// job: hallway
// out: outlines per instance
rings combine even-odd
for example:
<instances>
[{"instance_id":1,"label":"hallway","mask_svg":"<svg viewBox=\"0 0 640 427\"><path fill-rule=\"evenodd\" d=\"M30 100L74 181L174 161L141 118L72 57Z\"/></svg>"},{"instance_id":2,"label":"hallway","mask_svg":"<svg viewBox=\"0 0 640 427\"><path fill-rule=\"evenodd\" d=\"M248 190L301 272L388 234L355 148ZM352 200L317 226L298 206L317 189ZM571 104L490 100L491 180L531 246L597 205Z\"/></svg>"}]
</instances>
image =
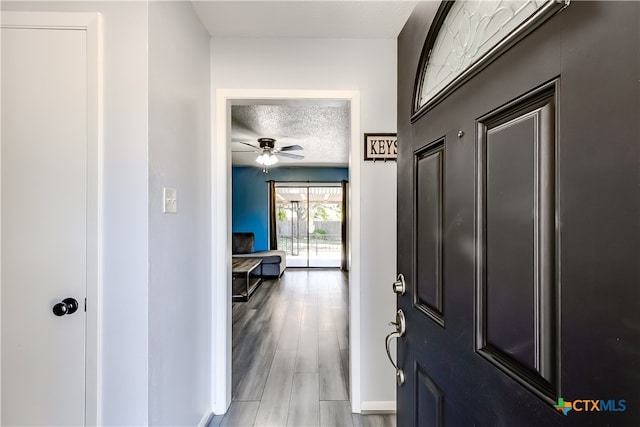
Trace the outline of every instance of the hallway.
<instances>
[{"instance_id":1,"label":"hallway","mask_svg":"<svg viewBox=\"0 0 640 427\"><path fill-rule=\"evenodd\" d=\"M348 332L348 291L346 274L335 270L296 270L288 269L280 280L268 280L259 288L248 303L234 303L233 308L233 401L226 415L214 417L209 426L395 426L395 415L372 415L362 416L351 413L348 388L349 345Z\"/></svg>"}]
</instances>

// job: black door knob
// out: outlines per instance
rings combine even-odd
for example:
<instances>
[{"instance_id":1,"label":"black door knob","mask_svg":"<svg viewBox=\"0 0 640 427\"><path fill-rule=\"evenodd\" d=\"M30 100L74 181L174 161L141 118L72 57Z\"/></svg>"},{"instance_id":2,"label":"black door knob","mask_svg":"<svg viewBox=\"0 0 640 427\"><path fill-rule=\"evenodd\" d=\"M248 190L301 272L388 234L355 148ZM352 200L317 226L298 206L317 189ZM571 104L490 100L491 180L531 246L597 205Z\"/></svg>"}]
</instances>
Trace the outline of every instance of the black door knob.
<instances>
[{"instance_id":1,"label":"black door knob","mask_svg":"<svg viewBox=\"0 0 640 427\"><path fill-rule=\"evenodd\" d=\"M60 302L54 305L53 310L54 315L58 316L62 316L66 314L72 314L76 312L79 306L77 300L73 298L67 298Z\"/></svg>"}]
</instances>

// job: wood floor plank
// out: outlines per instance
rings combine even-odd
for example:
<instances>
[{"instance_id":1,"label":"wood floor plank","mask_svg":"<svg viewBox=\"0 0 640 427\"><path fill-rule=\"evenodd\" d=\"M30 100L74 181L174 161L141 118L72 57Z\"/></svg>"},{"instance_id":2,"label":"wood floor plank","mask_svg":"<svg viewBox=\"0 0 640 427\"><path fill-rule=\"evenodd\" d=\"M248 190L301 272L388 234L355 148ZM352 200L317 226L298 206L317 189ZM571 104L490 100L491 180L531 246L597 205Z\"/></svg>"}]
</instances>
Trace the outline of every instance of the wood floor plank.
<instances>
[{"instance_id":1,"label":"wood floor plank","mask_svg":"<svg viewBox=\"0 0 640 427\"><path fill-rule=\"evenodd\" d=\"M368 414L370 415L352 414L353 422L353 427L396 427L396 414Z\"/></svg>"},{"instance_id":2,"label":"wood floor plank","mask_svg":"<svg viewBox=\"0 0 640 427\"><path fill-rule=\"evenodd\" d=\"M304 300L305 306L318 306L318 285L316 281L308 280L306 287L306 292Z\"/></svg>"},{"instance_id":3,"label":"wood floor plank","mask_svg":"<svg viewBox=\"0 0 640 427\"><path fill-rule=\"evenodd\" d=\"M234 308L238 305L245 305L249 309L255 309L259 310L267 301L274 293L273 288L278 286L280 283L276 280L264 280L261 286L257 289L248 302L234 303Z\"/></svg>"},{"instance_id":4,"label":"wood floor plank","mask_svg":"<svg viewBox=\"0 0 640 427\"><path fill-rule=\"evenodd\" d=\"M287 307L287 318L282 328L278 344L278 350L297 350L301 324L301 320L303 311L303 301L290 301Z\"/></svg>"},{"instance_id":5,"label":"wood floor plank","mask_svg":"<svg viewBox=\"0 0 640 427\"><path fill-rule=\"evenodd\" d=\"M255 349L263 345L262 341L269 338L265 336L269 331L263 331L255 315L255 310L249 311L253 313L246 316L251 319L251 323L241 324L237 328L233 328L232 351L234 356L232 359L232 368L234 372L243 372L249 369L249 366L252 362Z\"/></svg>"},{"instance_id":6,"label":"wood floor plank","mask_svg":"<svg viewBox=\"0 0 640 427\"><path fill-rule=\"evenodd\" d=\"M321 332L335 332L336 330L335 322L333 314L333 310L330 306L330 302L327 301L323 302L319 302L318 315L318 330Z\"/></svg>"},{"instance_id":7,"label":"wood floor plank","mask_svg":"<svg viewBox=\"0 0 640 427\"><path fill-rule=\"evenodd\" d=\"M301 330L305 332L310 331L318 331L318 306L317 301L313 302L306 299L304 304L301 321Z\"/></svg>"},{"instance_id":8,"label":"wood floor plank","mask_svg":"<svg viewBox=\"0 0 640 427\"><path fill-rule=\"evenodd\" d=\"M286 426L289 409L293 378L294 374L295 351L277 350L274 358L256 417L255 426Z\"/></svg>"},{"instance_id":9,"label":"wood floor plank","mask_svg":"<svg viewBox=\"0 0 640 427\"><path fill-rule=\"evenodd\" d=\"M248 427L253 426L258 408L260 402L254 401L249 402L232 402L226 414L222 419L219 425L221 427Z\"/></svg>"},{"instance_id":10,"label":"wood floor plank","mask_svg":"<svg viewBox=\"0 0 640 427\"><path fill-rule=\"evenodd\" d=\"M320 382L320 400L348 400L349 398L347 391L346 380L342 367L341 356L335 331L333 332L319 332L319 353L318 361L319 365L318 369Z\"/></svg>"},{"instance_id":11,"label":"wood floor plank","mask_svg":"<svg viewBox=\"0 0 640 427\"><path fill-rule=\"evenodd\" d=\"M317 373L319 368L318 356L319 352L318 347L318 332L309 332L302 336L299 342L295 363L295 372Z\"/></svg>"},{"instance_id":12,"label":"wood floor plank","mask_svg":"<svg viewBox=\"0 0 640 427\"><path fill-rule=\"evenodd\" d=\"M350 364L349 355L350 357L349 349L342 349L344 350L340 350L342 367L342 372L345 379L345 383L347 387L347 393L349 393L350 380L349 362Z\"/></svg>"},{"instance_id":13,"label":"wood floor plank","mask_svg":"<svg viewBox=\"0 0 640 427\"><path fill-rule=\"evenodd\" d=\"M255 307L255 313L247 327L242 329L234 328L233 333L234 339L238 340L233 348L233 353L232 365L235 373L244 373L241 379L236 382L236 388L232 388L232 400L245 401L261 400L275 354L285 317L288 300L283 292L279 282L272 282L258 291L253 295L258 297Z\"/></svg>"},{"instance_id":14,"label":"wood floor plank","mask_svg":"<svg viewBox=\"0 0 640 427\"><path fill-rule=\"evenodd\" d=\"M272 363L275 355L277 344L274 334L270 333L264 333L261 340L257 341L253 350L247 350L248 354L251 354L252 359L245 371L235 371L245 374L237 381L237 388L232 390L232 400L248 401L261 400Z\"/></svg>"},{"instance_id":15,"label":"wood floor plank","mask_svg":"<svg viewBox=\"0 0 640 427\"><path fill-rule=\"evenodd\" d=\"M318 310L317 305L310 305L305 303L302 316L298 344L295 367L295 372L303 372L318 373Z\"/></svg>"},{"instance_id":16,"label":"wood floor plank","mask_svg":"<svg viewBox=\"0 0 640 427\"><path fill-rule=\"evenodd\" d=\"M351 405L349 401L320 401L320 427L349 427L353 426L353 422L351 410Z\"/></svg>"},{"instance_id":17,"label":"wood floor plank","mask_svg":"<svg viewBox=\"0 0 640 427\"><path fill-rule=\"evenodd\" d=\"M348 312L346 308L336 308L338 309L333 309L334 321L335 326L338 337L339 349L347 349L349 346L348 342L349 340L348 333L349 335L348 320Z\"/></svg>"},{"instance_id":18,"label":"wood floor plank","mask_svg":"<svg viewBox=\"0 0 640 427\"><path fill-rule=\"evenodd\" d=\"M317 373L295 373L293 381L292 392L287 422L287 426L297 427L314 426L318 426L320 422L319 407L319 379Z\"/></svg>"}]
</instances>

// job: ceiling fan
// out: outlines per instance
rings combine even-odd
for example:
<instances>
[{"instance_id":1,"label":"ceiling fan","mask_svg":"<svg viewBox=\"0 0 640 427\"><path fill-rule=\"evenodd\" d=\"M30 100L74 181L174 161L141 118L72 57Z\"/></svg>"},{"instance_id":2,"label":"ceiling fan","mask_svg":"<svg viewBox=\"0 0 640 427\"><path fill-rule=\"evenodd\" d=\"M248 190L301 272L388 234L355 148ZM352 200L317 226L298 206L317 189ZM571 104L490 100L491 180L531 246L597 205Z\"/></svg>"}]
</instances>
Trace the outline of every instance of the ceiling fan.
<instances>
[{"instance_id":1,"label":"ceiling fan","mask_svg":"<svg viewBox=\"0 0 640 427\"><path fill-rule=\"evenodd\" d=\"M275 146L276 140L273 138L260 138L256 141L260 144L258 146L242 141L235 141L253 148L250 152L260 153L255 161L263 166L263 172L268 172L268 166L274 165L279 161L278 156L300 160L304 158L304 155L291 153L289 151L298 151L304 149L299 145L290 145L277 148ZM246 151L233 151L236 152L248 152Z\"/></svg>"}]
</instances>

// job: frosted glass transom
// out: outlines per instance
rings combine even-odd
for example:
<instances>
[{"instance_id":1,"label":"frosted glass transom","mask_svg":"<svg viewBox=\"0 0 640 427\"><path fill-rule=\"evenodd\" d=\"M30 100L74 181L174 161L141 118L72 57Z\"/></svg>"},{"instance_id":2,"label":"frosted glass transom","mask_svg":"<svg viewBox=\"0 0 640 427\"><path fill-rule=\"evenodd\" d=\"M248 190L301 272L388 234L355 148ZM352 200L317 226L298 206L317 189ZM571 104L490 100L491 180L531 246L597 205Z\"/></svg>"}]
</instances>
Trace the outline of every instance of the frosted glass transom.
<instances>
[{"instance_id":1,"label":"frosted glass transom","mask_svg":"<svg viewBox=\"0 0 640 427\"><path fill-rule=\"evenodd\" d=\"M424 105L467 69L497 45L510 33L548 2L548 0L512 0L494 1L484 0L482 1L455 1L445 18L431 50L425 69L421 87L418 92L419 96L418 108Z\"/></svg>"}]
</instances>

